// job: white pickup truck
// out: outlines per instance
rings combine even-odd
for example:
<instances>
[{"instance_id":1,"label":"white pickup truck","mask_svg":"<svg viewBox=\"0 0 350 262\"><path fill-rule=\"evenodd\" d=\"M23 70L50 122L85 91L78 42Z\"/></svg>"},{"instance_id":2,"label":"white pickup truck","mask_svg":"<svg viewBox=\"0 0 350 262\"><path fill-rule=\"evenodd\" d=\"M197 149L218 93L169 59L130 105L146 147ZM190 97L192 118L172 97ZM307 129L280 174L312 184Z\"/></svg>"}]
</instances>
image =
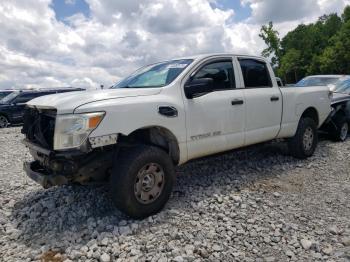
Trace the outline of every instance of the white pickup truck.
<instances>
[{"instance_id":1,"label":"white pickup truck","mask_svg":"<svg viewBox=\"0 0 350 262\"><path fill-rule=\"evenodd\" d=\"M279 88L271 66L265 59L258 57L224 54L213 54L190 57L153 64L142 68L109 89L87 92L76 92L45 96L30 101L24 117L24 124L22 132L26 135L24 140L35 161L24 163L24 168L28 176L46 188L52 186L73 183L85 183L109 181L111 197L118 208L131 217L142 218L158 212L169 199L175 179L174 166L184 164L189 160L279 138L287 138L291 156L303 159L313 154L317 144L317 129L331 112L329 87Z\"/></svg>"}]
</instances>

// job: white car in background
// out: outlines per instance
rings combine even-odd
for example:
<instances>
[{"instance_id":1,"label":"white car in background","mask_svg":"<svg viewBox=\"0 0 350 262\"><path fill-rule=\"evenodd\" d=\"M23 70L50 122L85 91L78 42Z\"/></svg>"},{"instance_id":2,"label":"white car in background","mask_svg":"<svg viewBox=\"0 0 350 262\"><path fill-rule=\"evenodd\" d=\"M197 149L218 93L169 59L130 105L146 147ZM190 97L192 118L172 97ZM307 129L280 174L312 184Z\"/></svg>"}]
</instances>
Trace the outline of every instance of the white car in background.
<instances>
[{"instance_id":1,"label":"white car in background","mask_svg":"<svg viewBox=\"0 0 350 262\"><path fill-rule=\"evenodd\" d=\"M305 77L295 84L296 87L318 86L327 86L331 87L334 86L337 81L342 78L346 76L347 75L313 75Z\"/></svg>"},{"instance_id":2,"label":"white car in background","mask_svg":"<svg viewBox=\"0 0 350 262\"><path fill-rule=\"evenodd\" d=\"M305 77L295 84L295 87L299 87L316 86L327 86L331 89L329 90L334 90L335 86L335 84L342 78L347 76L345 75L311 75L313 76L309 76Z\"/></svg>"}]
</instances>

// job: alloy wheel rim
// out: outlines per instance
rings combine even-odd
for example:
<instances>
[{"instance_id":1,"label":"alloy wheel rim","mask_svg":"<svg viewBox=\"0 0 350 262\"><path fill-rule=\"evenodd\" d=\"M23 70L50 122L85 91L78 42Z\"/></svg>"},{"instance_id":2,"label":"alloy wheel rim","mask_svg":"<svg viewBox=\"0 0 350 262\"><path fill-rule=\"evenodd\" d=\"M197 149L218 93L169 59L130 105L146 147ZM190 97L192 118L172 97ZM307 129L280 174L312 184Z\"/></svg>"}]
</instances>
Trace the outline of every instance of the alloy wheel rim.
<instances>
[{"instance_id":1,"label":"alloy wheel rim","mask_svg":"<svg viewBox=\"0 0 350 262\"><path fill-rule=\"evenodd\" d=\"M134 193L137 201L143 204L149 204L155 201L161 194L164 187L164 170L159 164L155 163L148 163L140 169L135 180L134 189Z\"/></svg>"},{"instance_id":2,"label":"alloy wheel rim","mask_svg":"<svg viewBox=\"0 0 350 262\"><path fill-rule=\"evenodd\" d=\"M314 133L311 127L310 127L306 128L306 129L304 133L303 140L304 149L307 151L308 151L312 148L314 140Z\"/></svg>"},{"instance_id":3,"label":"alloy wheel rim","mask_svg":"<svg viewBox=\"0 0 350 262\"><path fill-rule=\"evenodd\" d=\"M340 133L340 138L341 140L345 140L348 134L348 127L349 129L348 123L344 123L341 128Z\"/></svg>"}]
</instances>

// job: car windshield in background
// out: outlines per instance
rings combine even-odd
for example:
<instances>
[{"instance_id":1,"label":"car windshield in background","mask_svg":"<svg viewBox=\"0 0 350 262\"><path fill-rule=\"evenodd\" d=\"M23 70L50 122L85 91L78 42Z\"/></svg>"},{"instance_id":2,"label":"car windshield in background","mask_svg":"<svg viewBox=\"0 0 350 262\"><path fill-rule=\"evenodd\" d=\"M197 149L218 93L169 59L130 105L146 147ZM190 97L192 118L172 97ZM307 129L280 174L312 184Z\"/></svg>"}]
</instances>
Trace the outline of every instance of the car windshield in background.
<instances>
[{"instance_id":1,"label":"car windshield in background","mask_svg":"<svg viewBox=\"0 0 350 262\"><path fill-rule=\"evenodd\" d=\"M20 92L12 92L12 93L6 96L0 100L0 103L3 104L7 104L15 98L19 93Z\"/></svg>"},{"instance_id":2,"label":"car windshield in background","mask_svg":"<svg viewBox=\"0 0 350 262\"><path fill-rule=\"evenodd\" d=\"M0 91L0 100L11 93L11 91Z\"/></svg>"},{"instance_id":3,"label":"car windshield in background","mask_svg":"<svg viewBox=\"0 0 350 262\"><path fill-rule=\"evenodd\" d=\"M119 82L110 88L141 88L162 87L167 85L171 83L193 60L189 59L184 59L182 60L174 60L160 63L147 66L140 69L130 76Z\"/></svg>"},{"instance_id":4,"label":"car windshield in background","mask_svg":"<svg viewBox=\"0 0 350 262\"><path fill-rule=\"evenodd\" d=\"M331 84L335 84L338 81L339 77L306 77L299 81L295 86L299 87L314 86L326 86Z\"/></svg>"},{"instance_id":5,"label":"car windshield in background","mask_svg":"<svg viewBox=\"0 0 350 262\"><path fill-rule=\"evenodd\" d=\"M339 93L345 93L349 94L350 92L350 78L343 80L339 80L336 84L334 90L334 92Z\"/></svg>"}]
</instances>

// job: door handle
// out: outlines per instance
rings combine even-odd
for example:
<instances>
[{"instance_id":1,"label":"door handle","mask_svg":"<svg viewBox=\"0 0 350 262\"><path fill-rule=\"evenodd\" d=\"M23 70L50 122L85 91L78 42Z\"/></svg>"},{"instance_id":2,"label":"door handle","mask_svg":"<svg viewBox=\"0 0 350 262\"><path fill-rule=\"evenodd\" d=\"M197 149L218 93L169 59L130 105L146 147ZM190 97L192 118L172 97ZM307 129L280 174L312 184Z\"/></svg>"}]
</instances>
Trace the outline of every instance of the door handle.
<instances>
[{"instance_id":1,"label":"door handle","mask_svg":"<svg viewBox=\"0 0 350 262\"><path fill-rule=\"evenodd\" d=\"M279 99L279 97L277 96L272 96L270 99L272 102L280 100Z\"/></svg>"},{"instance_id":2,"label":"door handle","mask_svg":"<svg viewBox=\"0 0 350 262\"><path fill-rule=\"evenodd\" d=\"M158 109L158 113L161 115L168 117L176 117L178 116L178 112L176 108L171 106L159 106Z\"/></svg>"},{"instance_id":3,"label":"door handle","mask_svg":"<svg viewBox=\"0 0 350 262\"><path fill-rule=\"evenodd\" d=\"M241 105L245 102L244 101L239 99L236 99L231 101L231 105Z\"/></svg>"}]
</instances>

